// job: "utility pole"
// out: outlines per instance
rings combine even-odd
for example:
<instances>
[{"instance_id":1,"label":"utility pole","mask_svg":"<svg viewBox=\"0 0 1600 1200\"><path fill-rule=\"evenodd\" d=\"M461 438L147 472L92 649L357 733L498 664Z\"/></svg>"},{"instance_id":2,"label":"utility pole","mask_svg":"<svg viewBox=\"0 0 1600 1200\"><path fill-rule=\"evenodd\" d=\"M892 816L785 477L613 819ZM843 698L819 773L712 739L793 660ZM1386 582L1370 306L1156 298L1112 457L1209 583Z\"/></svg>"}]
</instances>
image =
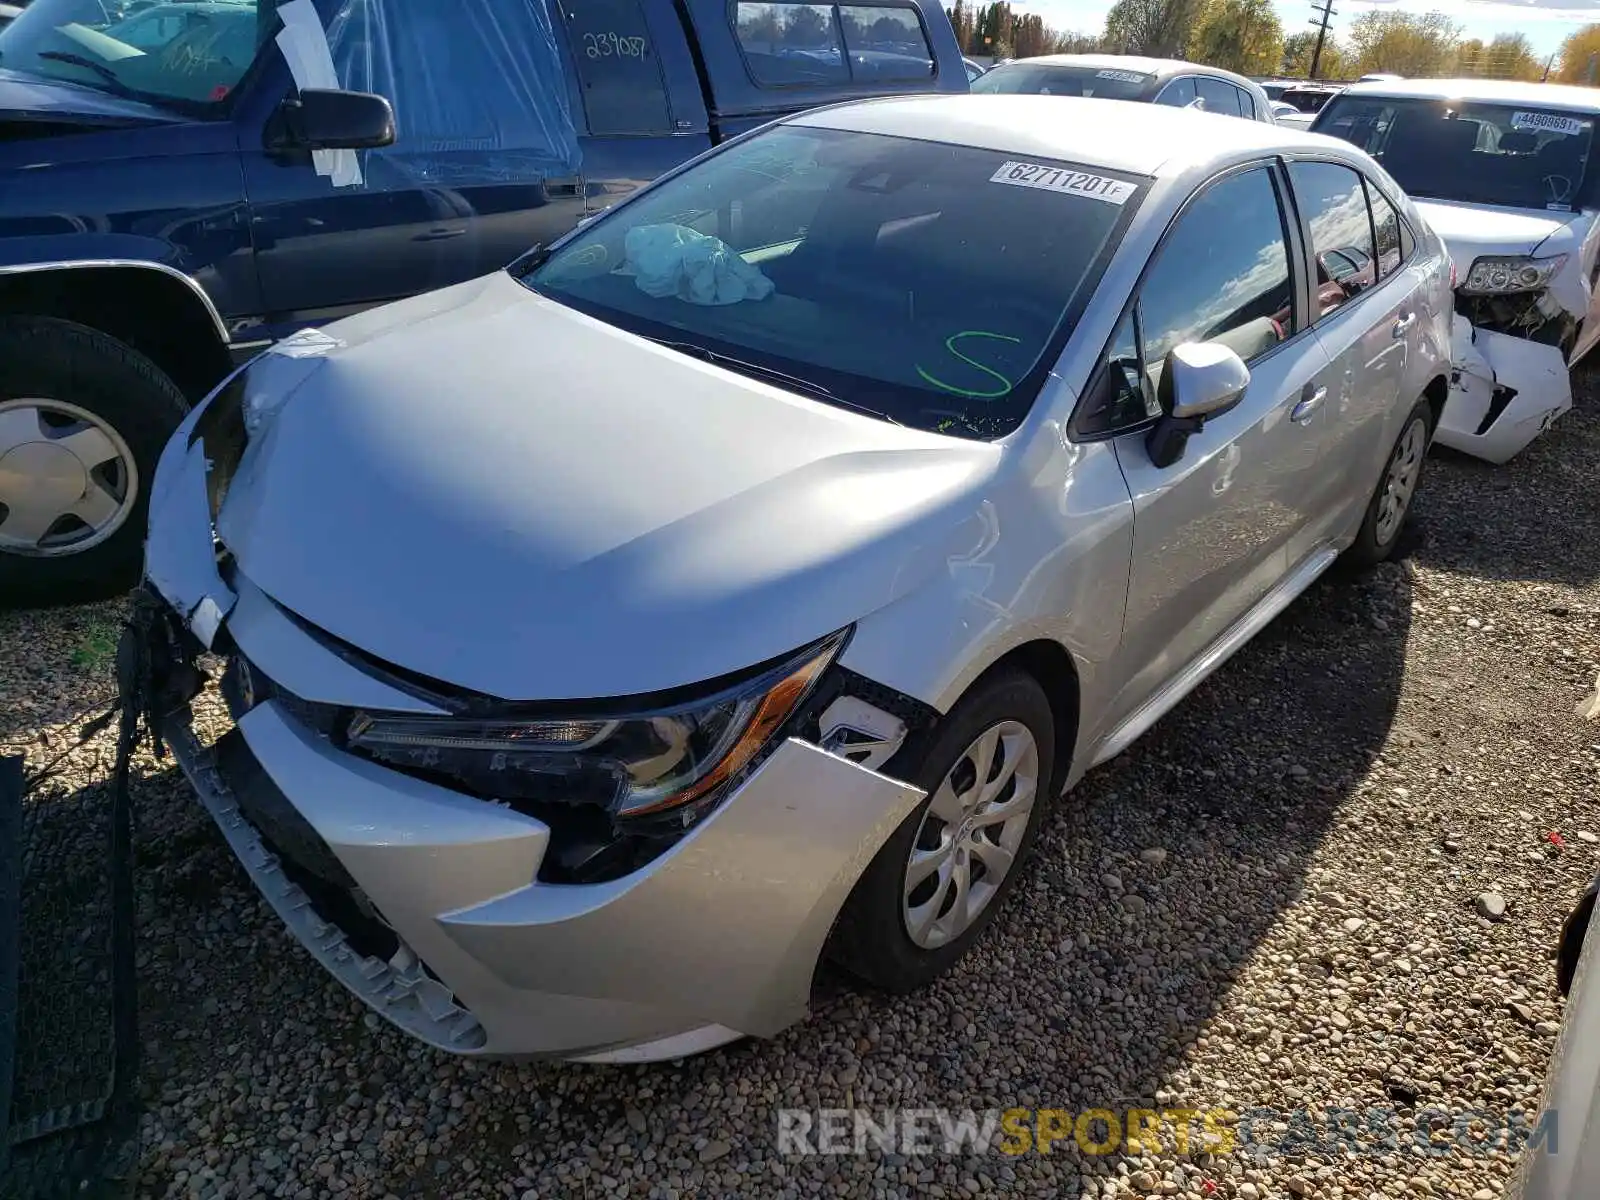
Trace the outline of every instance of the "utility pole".
<instances>
[{"instance_id":1,"label":"utility pole","mask_svg":"<svg viewBox=\"0 0 1600 1200\"><path fill-rule=\"evenodd\" d=\"M1547 82L1551 70L1556 56L1553 52L1547 61L1541 78L1541 82Z\"/></svg>"},{"instance_id":2,"label":"utility pole","mask_svg":"<svg viewBox=\"0 0 1600 1200\"><path fill-rule=\"evenodd\" d=\"M1331 24L1331 17L1338 14L1331 7L1333 0L1323 0L1321 5L1313 3L1313 12L1318 16L1310 23L1318 29L1318 35L1315 45L1308 78L1314 79L1318 77L1321 56L1326 35Z\"/></svg>"}]
</instances>

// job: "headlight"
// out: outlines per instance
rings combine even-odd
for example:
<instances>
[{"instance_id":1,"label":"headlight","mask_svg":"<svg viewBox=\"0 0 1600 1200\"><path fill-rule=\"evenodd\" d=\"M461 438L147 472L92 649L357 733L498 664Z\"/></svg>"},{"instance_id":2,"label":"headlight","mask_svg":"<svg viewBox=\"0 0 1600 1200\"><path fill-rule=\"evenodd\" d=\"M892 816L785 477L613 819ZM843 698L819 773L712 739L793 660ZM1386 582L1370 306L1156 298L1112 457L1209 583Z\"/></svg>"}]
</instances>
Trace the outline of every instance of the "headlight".
<instances>
[{"instance_id":1,"label":"headlight","mask_svg":"<svg viewBox=\"0 0 1600 1200\"><path fill-rule=\"evenodd\" d=\"M721 786L748 766L797 708L845 643L843 630L751 678L701 700L628 715L557 713L535 717L429 718L358 712L347 727L349 744L396 766L449 776L486 795L500 798L601 805L621 819L675 810L687 824L717 794Z\"/></svg>"},{"instance_id":2,"label":"headlight","mask_svg":"<svg viewBox=\"0 0 1600 1200\"><path fill-rule=\"evenodd\" d=\"M1543 258L1524 256L1480 257L1474 261L1466 279L1460 286L1461 291L1480 294L1504 294L1531 291L1543 288L1566 261L1566 254Z\"/></svg>"}]
</instances>

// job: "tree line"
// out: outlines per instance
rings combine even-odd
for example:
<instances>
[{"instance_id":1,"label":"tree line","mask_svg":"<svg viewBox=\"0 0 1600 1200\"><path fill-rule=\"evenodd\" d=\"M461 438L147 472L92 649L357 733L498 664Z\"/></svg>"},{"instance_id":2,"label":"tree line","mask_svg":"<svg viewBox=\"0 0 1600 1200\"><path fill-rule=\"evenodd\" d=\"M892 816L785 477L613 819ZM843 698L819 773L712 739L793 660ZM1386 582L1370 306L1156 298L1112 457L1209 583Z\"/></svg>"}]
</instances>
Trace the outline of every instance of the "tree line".
<instances>
[{"instance_id":1,"label":"tree line","mask_svg":"<svg viewBox=\"0 0 1600 1200\"><path fill-rule=\"evenodd\" d=\"M1270 0L1116 0L1099 33L1054 30L1038 15L1013 11L1011 3L974 4L958 0L948 14L964 54L1000 58L1100 51L1199 61L1248 75L1309 76L1317 37L1315 29L1286 34ZM1535 81L1547 77L1552 81L1600 84L1600 23L1573 32L1552 60L1537 55L1525 34L1510 31L1489 39L1463 38L1463 27L1444 14L1373 10L1353 19L1341 38L1325 37L1316 75L1329 80L1352 79L1369 72L1389 72L1412 77L1462 76Z\"/></svg>"}]
</instances>

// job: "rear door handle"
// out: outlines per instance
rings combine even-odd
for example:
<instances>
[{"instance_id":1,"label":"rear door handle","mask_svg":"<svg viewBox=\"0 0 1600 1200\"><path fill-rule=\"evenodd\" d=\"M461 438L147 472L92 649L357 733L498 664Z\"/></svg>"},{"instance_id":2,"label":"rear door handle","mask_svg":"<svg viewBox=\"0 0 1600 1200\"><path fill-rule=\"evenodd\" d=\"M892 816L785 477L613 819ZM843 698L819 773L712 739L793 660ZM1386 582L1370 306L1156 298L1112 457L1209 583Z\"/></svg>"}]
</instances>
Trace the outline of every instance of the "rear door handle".
<instances>
[{"instance_id":1,"label":"rear door handle","mask_svg":"<svg viewBox=\"0 0 1600 1200\"><path fill-rule=\"evenodd\" d=\"M1310 391L1311 384L1307 387L1308 394L1303 393L1303 397L1291 412L1290 418L1293 423L1301 424L1307 423L1327 398L1327 387L1317 387L1314 391Z\"/></svg>"},{"instance_id":2,"label":"rear door handle","mask_svg":"<svg viewBox=\"0 0 1600 1200\"><path fill-rule=\"evenodd\" d=\"M1398 339L1404 336L1417 319L1416 313L1412 312L1396 320L1392 329L1392 334L1394 338Z\"/></svg>"}]
</instances>

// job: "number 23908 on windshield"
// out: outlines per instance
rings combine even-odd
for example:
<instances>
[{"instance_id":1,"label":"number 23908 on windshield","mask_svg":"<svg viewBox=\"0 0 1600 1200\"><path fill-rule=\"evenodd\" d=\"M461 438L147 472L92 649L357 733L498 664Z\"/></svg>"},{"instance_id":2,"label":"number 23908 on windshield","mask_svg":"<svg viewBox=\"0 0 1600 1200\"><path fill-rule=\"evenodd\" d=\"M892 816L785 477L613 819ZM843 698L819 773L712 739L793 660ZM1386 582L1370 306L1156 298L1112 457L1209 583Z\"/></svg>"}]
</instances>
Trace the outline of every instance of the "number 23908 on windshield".
<instances>
[{"instance_id":1,"label":"number 23908 on windshield","mask_svg":"<svg viewBox=\"0 0 1600 1200\"><path fill-rule=\"evenodd\" d=\"M989 182L1080 195L1120 206L1137 191L1135 185L1124 181L1066 168L1007 160L990 178Z\"/></svg>"}]
</instances>

